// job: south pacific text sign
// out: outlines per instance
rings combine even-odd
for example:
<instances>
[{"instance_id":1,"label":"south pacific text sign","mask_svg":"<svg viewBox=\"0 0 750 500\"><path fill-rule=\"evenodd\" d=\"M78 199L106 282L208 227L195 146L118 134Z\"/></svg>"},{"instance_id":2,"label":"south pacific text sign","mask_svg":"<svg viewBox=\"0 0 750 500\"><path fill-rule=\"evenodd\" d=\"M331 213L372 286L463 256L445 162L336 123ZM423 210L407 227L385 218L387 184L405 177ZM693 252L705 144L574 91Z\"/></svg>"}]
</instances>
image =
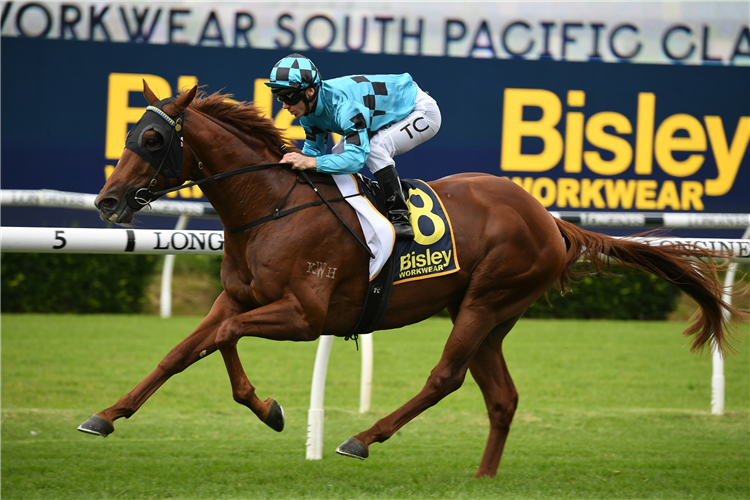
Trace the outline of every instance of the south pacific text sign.
<instances>
[{"instance_id":1,"label":"south pacific text sign","mask_svg":"<svg viewBox=\"0 0 750 500\"><path fill-rule=\"evenodd\" d=\"M632 1L606 2L386 2L175 2L108 1L32 2L11 1L2 3L2 36L106 42L191 45L195 46L355 52L371 54L410 55L474 58L514 58L609 62L750 65L750 8L746 2L636 2Z\"/></svg>"},{"instance_id":2,"label":"south pacific text sign","mask_svg":"<svg viewBox=\"0 0 750 500\"><path fill-rule=\"evenodd\" d=\"M126 253L155 254L223 254L224 248L224 231L183 231L169 230L60 228L1 227L1 252L77 253L108 254Z\"/></svg>"}]
</instances>

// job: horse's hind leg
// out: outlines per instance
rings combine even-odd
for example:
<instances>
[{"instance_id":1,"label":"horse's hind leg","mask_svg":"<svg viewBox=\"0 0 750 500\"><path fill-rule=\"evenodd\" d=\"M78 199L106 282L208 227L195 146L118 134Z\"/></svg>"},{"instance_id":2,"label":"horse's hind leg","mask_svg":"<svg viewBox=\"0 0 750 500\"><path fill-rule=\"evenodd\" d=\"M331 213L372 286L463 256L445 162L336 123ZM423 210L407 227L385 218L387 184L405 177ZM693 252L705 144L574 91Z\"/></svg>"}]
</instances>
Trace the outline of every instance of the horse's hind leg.
<instances>
[{"instance_id":1,"label":"horse's hind leg","mask_svg":"<svg viewBox=\"0 0 750 500\"><path fill-rule=\"evenodd\" d=\"M217 350L215 339L219 327L226 318L236 313L223 298L223 293L215 303L211 311L194 332L181 342L158 364L157 368L133 389L110 407L97 413L78 427L80 431L105 437L114 431L113 421L122 417L128 418L135 413L156 390L160 387L172 376L182 371L197 361Z\"/></svg>"},{"instance_id":2,"label":"horse's hind leg","mask_svg":"<svg viewBox=\"0 0 750 500\"><path fill-rule=\"evenodd\" d=\"M399 429L428 408L434 405L462 385L471 360L486 336L492 329L495 324L491 312L481 307L470 312L464 307L457 318L437 366L431 372L424 387L418 394L397 410L380 420L368 430L352 437L337 448L336 453L362 459L369 457L369 445L375 442L383 442L388 439Z\"/></svg>"},{"instance_id":3,"label":"horse's hind leg","mask_svg":"<svg viewBox=\"0 0 750 500\"><path fill-rule=\"evenodd\" d=\"M472 360L469 367L471 373L478 384L483 394L487 408L490 422L490 434L480 466L475 477L494 477L496 473L514 414L518 404L518 394L511 378L502 353L502 341L520 317L520 315L497 326L486 338Z\"/></svg>"}]
</instances>

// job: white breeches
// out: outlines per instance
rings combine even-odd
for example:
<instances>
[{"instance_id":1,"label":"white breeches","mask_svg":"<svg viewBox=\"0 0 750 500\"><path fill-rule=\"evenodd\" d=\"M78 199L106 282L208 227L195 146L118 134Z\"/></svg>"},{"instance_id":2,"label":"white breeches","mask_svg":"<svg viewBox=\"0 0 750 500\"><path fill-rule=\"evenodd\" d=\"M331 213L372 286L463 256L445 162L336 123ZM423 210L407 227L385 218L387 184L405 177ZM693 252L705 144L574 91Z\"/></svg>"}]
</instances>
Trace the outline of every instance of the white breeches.
<instances>
[{"instance_id":1,"label":"white breeches","mask_svg":"<svg viewBox=\"0 0 750 500\"><path fill-rule=\"evenodd\" d=\"M378 130L370 139L370 153L365 164L369 169L373 173L391 165L395 166L394 156L407 152L431 138L437 133L441 125L441 113L435 100L417 86L417 93L414 108L408 116L401 120ZM332 147L332 153L339 154L344 151L344 136Z\"/></svg>"}]
</instances>

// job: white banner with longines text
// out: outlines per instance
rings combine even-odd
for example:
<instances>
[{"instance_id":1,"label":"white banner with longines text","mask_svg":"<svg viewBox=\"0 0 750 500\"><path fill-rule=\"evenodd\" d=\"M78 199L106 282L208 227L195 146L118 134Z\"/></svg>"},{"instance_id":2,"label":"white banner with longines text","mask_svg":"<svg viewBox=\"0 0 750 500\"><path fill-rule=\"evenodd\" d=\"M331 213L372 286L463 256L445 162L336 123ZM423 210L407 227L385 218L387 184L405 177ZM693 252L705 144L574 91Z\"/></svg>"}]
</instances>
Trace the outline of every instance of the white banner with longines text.
<instances>
[{"instance_id":1,"label":"white banner with longines text","mask_svg":"<svg viewBox=\"0 0 750 500\"><path fill-rule=\"evenodd\" d=\"M114 1L26 2L2 2L2 36L150 44L180 44L200 46L327 51L479 58L512 58L644 63L651 64L695 64L750 65L750 1L660 1L580 2L560 1L538 2L335 2L331 1L225 2L172 2ZM482 75L474 75L472 82L481 83Z\"/></svg>"}]
</instances>

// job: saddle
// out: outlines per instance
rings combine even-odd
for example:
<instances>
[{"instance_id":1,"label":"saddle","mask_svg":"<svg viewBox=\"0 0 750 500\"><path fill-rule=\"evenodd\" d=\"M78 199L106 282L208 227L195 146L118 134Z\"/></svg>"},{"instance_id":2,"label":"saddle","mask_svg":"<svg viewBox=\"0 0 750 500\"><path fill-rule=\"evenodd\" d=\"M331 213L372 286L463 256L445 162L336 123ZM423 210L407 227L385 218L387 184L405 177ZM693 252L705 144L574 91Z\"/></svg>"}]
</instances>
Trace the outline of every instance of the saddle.
<instances>
[{"instance_id":1,"label":"saddle","mask_svg":"<svg viewBox=\"0 0 750 500\"><path fill-rule=\"evenodd\" d=\"M409 204L410 218L414 232L414 239L396 239L392 252L378 275L370 281L359 321L346 338L355 338L358 334L371 332L377 329L382 321L389 304L393 285L454 273L460 269L457 258L450 220L442 202L432 188L423 181L415 179L401 179L401 185ZM382 215L387 218L387 205L384 191L378 183L362 176L356 175L359 190Z\"/></svg>"},{"instance_id":2,"label":"saddle","mask_svg":"<svg viewBox=\"0 0 750 500\"><path fill-rule=\"evenodd\" d=\"M345 340L353 339L356 343L359 334L366 334L375 331L382 321L384 317L389 304L392 291L394 270L396 261L396 252L392 252L380 272L369 282L363 306L358 321L353 329L345 336ZM360 188L360 193L367 197L373 205L383 216L387 217L386 200L383 189L380 184L356 173L355 177Z\"/></svg>"}]
</instances>

